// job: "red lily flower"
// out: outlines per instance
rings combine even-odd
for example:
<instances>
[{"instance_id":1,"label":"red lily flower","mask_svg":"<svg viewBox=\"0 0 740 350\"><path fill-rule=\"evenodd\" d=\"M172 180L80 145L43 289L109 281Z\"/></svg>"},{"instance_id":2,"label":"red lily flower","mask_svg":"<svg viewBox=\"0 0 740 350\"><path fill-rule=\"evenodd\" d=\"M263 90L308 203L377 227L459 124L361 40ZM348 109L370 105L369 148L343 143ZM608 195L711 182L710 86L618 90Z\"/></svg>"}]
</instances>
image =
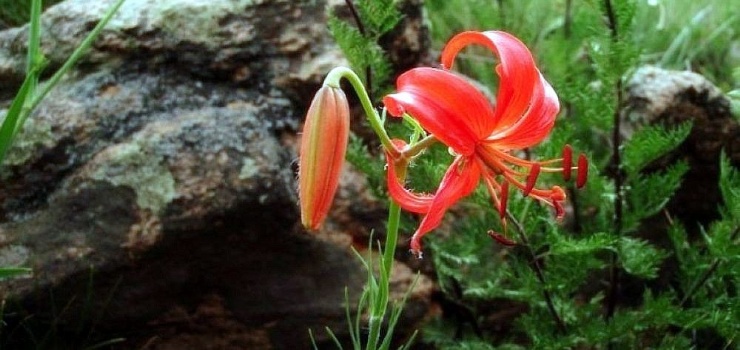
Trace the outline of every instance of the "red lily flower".
<instances>
[{"instance_id":1,"label":"red lily flower","mask_svg":"<svg viewBox=\"0 0 740 350\"><path fill-rule=\"evenodd\" d=\"M411 115L430 133L454 152L455 157L434 194L419 194L406 189L398 179L393 157L388 153L388 175L389 193L404 210L422 214L423 218L411 241L411 251L420 256L421 247L420 240L424 235L438 226L448 208L473 191L482 179L503 220L505 216L509 185L521 189L524 194L554 207L559 218L563 215L562 202L567 196L559 185L548 189L535 188L539 172L563 172L564 177L570 177L571 165L571 147L566 147L563 158L541 162L519 159L511 152L535 145L544 139L552 129L559 107L557 95L535 66L531 53L519 40L507 33L496 31L459 33L448 42L442 53L441 62L445 69L416 68L402 74L397 81L397 92L386 96L383 101L390 114L394 116ZM469 44L483 45L497 55L500 62L496 69L500 82L495 108L478 89L461 77L449 71L456 54ZM579 159L578 186L584 185L587 163L582 154ZM553 163L562 163L566 167L551 167Z\"/></svg>"}]
</instances>

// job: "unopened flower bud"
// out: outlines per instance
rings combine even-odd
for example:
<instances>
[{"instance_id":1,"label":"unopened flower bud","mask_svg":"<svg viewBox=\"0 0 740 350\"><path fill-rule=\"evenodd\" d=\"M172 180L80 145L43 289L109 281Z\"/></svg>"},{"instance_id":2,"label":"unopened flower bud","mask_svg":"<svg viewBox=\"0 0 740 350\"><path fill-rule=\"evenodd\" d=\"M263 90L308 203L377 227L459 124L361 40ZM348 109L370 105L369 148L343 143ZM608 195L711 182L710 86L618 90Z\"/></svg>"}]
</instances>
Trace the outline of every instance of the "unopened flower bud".
<instances>
[{"instance_id":1,"label":"unopened flower bud","mask_svg":"<svg viewBox=\"0 0 740 350\"><path fill-rule=\"evenodd\" d=\"M340 88L324 85L316 94L309 108L303 129L300 152L299 173L299 194L302 225L308 229L315 230L320 227L327 215L336 192L341 171L348 143L350 111L346 96Z\"/></svg>"}]
</instances>

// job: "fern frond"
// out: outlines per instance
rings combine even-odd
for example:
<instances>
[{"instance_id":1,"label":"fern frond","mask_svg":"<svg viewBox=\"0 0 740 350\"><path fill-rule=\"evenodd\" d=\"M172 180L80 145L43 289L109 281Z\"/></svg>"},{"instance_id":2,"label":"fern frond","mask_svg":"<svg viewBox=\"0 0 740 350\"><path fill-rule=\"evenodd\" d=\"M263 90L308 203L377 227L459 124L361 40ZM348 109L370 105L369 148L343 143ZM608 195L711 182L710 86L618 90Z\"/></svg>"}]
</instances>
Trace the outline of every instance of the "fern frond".
<instances>
[{"instance_id":1,"label":"fern frond","mask_svg":"<svg viewBox=\"0 0 740 350\"><path fill-rule=\"evenodd\" d=\"M663 208L678 189L681 183L683 177L689 168L686 162L681 161L676 163L668 168L663 172L646 175L640 174L634 174L629 178L631 187L626 196L627 202L627 210L624 216L625 230L635 229L640 220L656 214Z\"/></svg>"},{"instance_id":2,"label":"fern frond","mask_svg":"<svg viewBox=\"0 0 740 350\"><path fill-rule=\"evenodd\" d=\"M394 4L395 0L361 0L357 2L357 6L360 17L364 24L369 36L376 40L382 35L393 29L397 25L401 18L401 14Z\"/></svg>"},{"instance_id":3,"label":"fern frond","mask_svg":"<svg viewBox=\"0 0 740 350\"><path fill-rule=\"evenodd\" d=\"M635 132L629 141L624 144L623 155L623 165L628 174L635 174L640 171L651 162L664 155L678 146L690 133L692 126L691 122L685 122L672 129L668 129L663 126L657 125L648 126Z\"/></svg>"},{"instance_id":4,"label":"fern frond","mask_svg":"<svg viewBox=\"0 0 740 350\"><path fill-rule=\"evenodd\" d=\"M667 255L664 251L658 249L646 241L629 237L621 237L617 249L618 255L622 266L627 273L639 277L652 279L657 277L658 268L660 264Z\"/></svg>"}]
</instances>

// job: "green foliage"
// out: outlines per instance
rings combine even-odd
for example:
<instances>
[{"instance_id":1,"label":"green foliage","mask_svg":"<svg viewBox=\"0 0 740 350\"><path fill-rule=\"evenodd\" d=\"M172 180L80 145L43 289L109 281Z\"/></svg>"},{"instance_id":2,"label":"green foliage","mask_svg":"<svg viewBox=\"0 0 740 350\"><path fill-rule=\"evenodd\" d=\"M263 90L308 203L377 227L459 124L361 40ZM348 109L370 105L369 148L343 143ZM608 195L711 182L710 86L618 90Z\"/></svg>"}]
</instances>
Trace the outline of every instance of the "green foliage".
<instances>
[{"instance_id":1,"label":"green foliage","mask_svg":"<svg viewBox=\"0 0 740 350\"><path fill-rule=\"evenodd\" d=\"M635 174L642 170L651 162L672 150L682 143L689 134L693 123L685 122L672 129L668 129L660 125L656 125L646 126L635 132L629 140L624 144L623 157L623 165L626 171L630 174Z\"/></svg>"},{"instance_id":2,"label":"green foliage","mask_svg":"<svg viewBox=\"0 0 740 350\"><path fill-rule=\"evenodd\" d=\"M385 168L384 170L385 161L384 156L371 153L361 139L351 133L346 156L347 161L355 167L360 172L368 175L369 188L377 198L386 198L387 194L385 188Z\"/></svg>"},{"instance_id":3,"label":"green foliage","mask_svg":"<svg viewBox=\"0 0 740 350\"><path fill-rule=\"evenodd\" d=\"M401 14L395 6L395 0L358 0L357 6L359 17L363 22L367 31L369 37L377 41L381 36L394 28L401 19Z\"/></svg>"},{"instance_id":4,"label":"green foliage","mask_svg":"<svg viewBox=\"0 0 740 350\"><path fill-rule=\"evenodd\" d=\"M656 278L659 265L666 256L662 251L656 248L651 244L645 241L628 237L622 237L617 246L618 255L623 268L628 273L640 277L648 279Z\"/></svg>"},{"instance_id":5,"label":"green foliage","mask_svg":"<svg viewBox=\"0 0 740 350\"><path fill-rule=\"evenodd\" d=\"M28 22L31 4L32 0L0 0L0 29L4 27L10 27L19 26ZM48 0L43 3L44 7L49 7L61 1L62 0Z\"/></svg>"},{"instance_id":6,"label":"green foliage","mask_svg":"<svg viewBox=\"0 0 740 350\"><path fill-rule=\"evenodd\" d=\"M401 14L396 8L393 0L357 0L356 4L358 17L354 19L359 22L354 26L339 18L334 14L330 14L328 24L330 32L349 62L352 69L358 72L366 72L361 75L364 84L370 89L371 99L375 99L374 93L378 91L375 87L385 87L391 74L391 65L384 52L378 43L379 38L394 28L401 19ZM370 87L368 79L372 85Z\"/></svg>"},{"instance_id":7,"label":"green foliage","mask_svg":"<svg viewBox=\"0 0 740 350\"><path fill-rule=\"evenodd\" d=\"M719 186L724 203L724 215L726 219L736 223L736 224L740 223L740 171L732 166L728 157L723 152L720 159L720 173Z\"/></svg>"},{"instance_id":8,"label":"green foliage","mask_svg":"<svg viewBox=\"0 0 740 350\"><path fill-rule=\"evenodd\" d=\"M568 236L554 235L554 237L557 241L550 247L549 254L554 255L563 255L565 256L575 254L591 254L615 245L617 241L613 236L603 232L599 232L582 239L576 239Z\"/></svg>"},{"instance_id":9,"label":"green foliage","mask_svg":"<svg viewBox=\"0 0 740 350\"><path fill-rule=\"evenodd\" d=\"M628 210L625 214L624 219L624 232L629 232L637 229L639 222L656 214L666 205L679 187L684 174L690 169L686 162L679 161L670 166L664 172L657 172L650 174L644 174L636 173L629 177L631 187L627 194L627 204Z\"/></svg>"},{"instance_id":10,"label":"green foliage","mask_svg":"<svg viewBox=\"0 0 740 350\"><path fill-rule=\"evenodd\" d=\"M6 279L9 278L28 274L32 272L31 269L23 267L0 267L0 280Z\"/></svg>"},{"instance_id":11,"label":"green foliage","mask_svg":"<svg viewBox=\"0 0 740 350\"><path fill-rule=\"evenodd\" d=\"M691 68L737 89L739 79L728 73L740 62L729 53L730 43L739 39L737 9L689 0L664 1L568 0L499 1L427 0L435 49L441 49L447 39L461 30L505 30L519 37L532 50L539 69L556 90L561 100L561 116L548 139L527 152L535 159L557 158L566 142L587 155L590 163L588 185L580 191L570 187L566 219L561 224L554 221L552 209L512 191L509 201L510 216L504 226L486 190L479 187L469 199L450 210L442 227L424 237L426 257L431 257L438 284L447 299L471 311L472 326L445 313L423 330L424 340L441 349L599 348L731 348L737 341L740 307L736 295L740 279L739 223L740 219L740 176L725 155L720 160L721 220L703 224L680 217L666 209L691 167L680 155L668 157L688 137L693 124L638 126L629 139L623 141L620 120L625 117L625 82L636 67L647 63L672 68ZM434 146L411 164L407 186L421 192L433 192L452 158L445 146ZM454 69L478 80L496 94L495 55L472 47L459 54ZM383 190L382 157L350 156L370 178L379 195ZM520 243L513 247L499 245L485 233L490 229ZM541 184L563 185L561 177L541 174ZM404 138L413 131L400 124L391 134ZM404 221L403 231L415 231L417 219ZM692 11L659 11L683 6ZM667 165L658 169L656 159Z\"/></svg>"}]
</instances>

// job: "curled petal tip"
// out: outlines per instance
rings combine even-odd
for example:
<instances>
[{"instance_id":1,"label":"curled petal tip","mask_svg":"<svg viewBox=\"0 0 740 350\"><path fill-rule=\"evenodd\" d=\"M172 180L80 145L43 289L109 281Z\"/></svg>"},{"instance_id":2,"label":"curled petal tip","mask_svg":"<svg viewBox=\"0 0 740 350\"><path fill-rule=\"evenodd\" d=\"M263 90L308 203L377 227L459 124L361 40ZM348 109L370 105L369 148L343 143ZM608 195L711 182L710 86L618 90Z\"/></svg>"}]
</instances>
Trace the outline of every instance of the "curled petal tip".
<instances>
[{"instance_id":1,"label":"curled petal tip","mask_svg":"<svg viewBox=\"0 0 740 350\"><path fill-rule=\"evenodd\" d=\"M420 238L419 236L418 238L416 234L412 237L410 245L410 253L414 255L417 259L421 259L423 258L423 254L421 248Z\"/></svg>"},{"instance_id":2,"label":"curled petal tip","mask_svg":"<svg viewBox=\"0 0 740 350\"><path fill-rule=\"evenodd\" d=\"M405 109L402 104L395 99L393 95L389 95L383 98L383 103L389 113L393 116L397 117L401 116L405 113Z\"/></svg>"}]
</instances>

